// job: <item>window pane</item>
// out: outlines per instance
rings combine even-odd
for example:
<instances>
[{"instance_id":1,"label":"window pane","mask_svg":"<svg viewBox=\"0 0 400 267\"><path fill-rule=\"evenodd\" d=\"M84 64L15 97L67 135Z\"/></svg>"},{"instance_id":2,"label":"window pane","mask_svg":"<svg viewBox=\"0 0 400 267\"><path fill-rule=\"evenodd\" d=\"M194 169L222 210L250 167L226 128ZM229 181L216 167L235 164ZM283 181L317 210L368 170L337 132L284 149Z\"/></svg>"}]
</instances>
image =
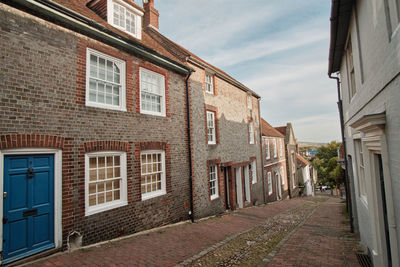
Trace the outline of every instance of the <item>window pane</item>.
<instances>
[{"instance_id":1,"label":"window pane","mask_svg":"<svg viewBox=\"0 0 400 267\"><path fill-rule=\"evenodd\" d=\"M116 190L115 192L114 190L114 200L119 200L120 198L120 190Z\"/></svg>"},{"instance_id":2,"label":"window pane","mask_svg":"<svg viewBox=\"0 0 400 267\"><path fill-rule=\"evenodd\" d=\"M99 169L98 172L98 179L100 180L104 180L105 178L105 169Z\"/></svg>"},{"instance_id":3,"label":"window pane","mask_svg":"<svg viewBox=\"0 0 400 267\"><path fill-rule=\"evenodd\" d=\"M105 194L99 194L98 197L98 204L101 204L105 202L104 195Z\"/></svg>"},{"instance_id":4,"label":"window pane","mask_svg":"<svg viewBox=\"0 0 400 267\"><path fill-rule=\"evenodd\" d=\"M112 186L113 188L113 182L112 181L108 181L107 183L106 181L106 190L109 191L113 189Z\"/></svg>"},{"instance_id":5,"label":"window pane","mask_svg":"<svg viewBox=\"0 0 400 267\"><path fill-rule=\"evenodd\" d=\"M114 177L120 177L120 168L118 167L117 166L114 170L115 174L114 172Z\"/></svg>"},{"instance_id":6,"label":"window pane","mask_svg":"<svg viewBox=\"0 0 400 267\"><path fill-rule=\"evenodd\" d=\"M96 195L93 195L89 196L89 206L93 206L96 205Z\"/></svg>"},{"instance_id":7,"label":"window pane","mask_svg":"<svg viewBox=\"0 0 400 267\"><path fill-rule=\"evenodd\" d=\"M113 172L113 168L107 168L107 178L113 178L114 177Z\"/></svg>"},{"instance_id":8,"label":"window pane","mask_svg":"<svg viewBox=\"0 0 400 267\"><path fill-rule=\"evenodd\" d=\"M96 184L95 183L91 183L90 185L89 183L89 194L93 194L96 193Z\"/></svg>"},{"instance_id":9,"label":"window pane","mask_svg":"<svg viewBox=\"0 0 400 267\"><path fill-rule=\"evenodd\" d=\"M110 202L113 201L113 192L107 192L106 195L106 202Z\"/></svg>"},{"instance_id":10,"label":"window pane","mask_svg":"<svg viewBox=\"0 0 400 267\"><path fill-rule=\"evenodd\" d=\"M95 170L90 170L90 179L89 177L90 181L96 181L97 179L97 171Z\"/></svg>"},{"instance_id":11,"label":"window pane","mask_svg":"<svg viewBox=\"0 0 400 267\"><path fill-rule=\"evenodd\" d=\"M119 189L120 187L120 180L116 180L113 182L114 188L115 189Z\"/></svg>"}]
</instances>

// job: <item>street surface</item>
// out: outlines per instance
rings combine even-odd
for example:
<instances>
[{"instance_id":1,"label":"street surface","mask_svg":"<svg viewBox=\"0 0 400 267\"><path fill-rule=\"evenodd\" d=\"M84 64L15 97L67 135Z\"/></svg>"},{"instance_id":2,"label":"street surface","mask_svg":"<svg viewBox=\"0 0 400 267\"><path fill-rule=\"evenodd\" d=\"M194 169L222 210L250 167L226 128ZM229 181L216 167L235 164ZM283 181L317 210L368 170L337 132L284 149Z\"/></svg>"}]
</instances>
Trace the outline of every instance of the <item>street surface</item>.
<instances>
[{"instance_id":1,"label":"street surface","mask_svg":"<svg viewBox=\"0 0 400 267\"><path fill-rule=\"evenodd\" d=\"M169 227L155 229L144 233L121 239L83 248L70 253L62 252L26 265L33 266L358 266L356 255L358 239L349 232L348 220L343 214L344 204L341 199L327 196L319 196L312 198L301 198L276 202L261 206L248 208L222 215L205 219L195 223L183 223Z\"/></svg>"}]
</instances>

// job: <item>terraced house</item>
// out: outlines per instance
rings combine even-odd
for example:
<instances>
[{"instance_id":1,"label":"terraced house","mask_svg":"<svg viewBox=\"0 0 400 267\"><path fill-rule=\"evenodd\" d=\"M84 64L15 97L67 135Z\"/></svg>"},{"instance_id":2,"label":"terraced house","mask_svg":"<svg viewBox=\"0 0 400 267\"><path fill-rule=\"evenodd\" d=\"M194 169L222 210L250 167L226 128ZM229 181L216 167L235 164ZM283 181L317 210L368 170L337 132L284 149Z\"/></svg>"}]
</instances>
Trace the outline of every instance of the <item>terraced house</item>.
<instances>
[{"instance_id":1,"label":"terraced house","mask_svg":"<svg viewBox=\"0 0 400 267\"><path fill-rule=\"evenodd\" d=\"M264 202L262 177L260 112L259 103L260 98L257 94L216 67L205 61L161 34L158 28L158 13L154 8L154 0L149 0L144 9L154 10L151 14L150 24L144 30L148 34L183 63L195 70L188 81L190 86L190 112L192 149L193 177L193 183L194 189L193 194L194 214L196 218L217 214L229 209L241 208L247 205Z\"/></svg>"},{"instance_id":2,"label":"terraced house","mask_svg":"<svg viewBox=\"0 0 400 267\"><path fill-rule=\"evenodd\" d=\"M141 28L145 10L131 1L108 0L92 1L32 1L0 2L0 37L2 62L0 95L1 175L3 197L1 201L3 223L0 227L2 238L2 263L7 263L45 250L62 248L83 238L84 245L187 219L190 213L189 148L187 129L187 110L185 78L191 72L190 68L178 62L174 56L155 42Z\"/></svg>"},{"instance_id":3,"label":"terraced house","mask_svg":"<svg viewBox=\"0 0 400 267\"><path fill-rule=\"evenodd\" d=\"M259 101L259 96L222 71L205 62L161 35L158 31L158 11L154 9L154 1L145 1L143 8L131 0L11 0L0 2L0 36L2 64L0 74L0 189L4 197L0 201L2 223L0 229L3 241L0 245L3 264L42 252L49 253L67 248L67 245L85 245L184 220L202 217L223 212L227 209L264 202L261 155Z\"/></svg>"},{"instance_id":4,"label":"terraced house","mask_svg":"<svg viewBox=\"0 0 400 267\"><path fill-rule=\"evenodd\" d=\"M286 167L287 180L288 184L288 191L290 199L299 195L299 179L297 173L297 159L298 147L297 143L291 123L287 123L287 125L274 128L277 130L285 137L284 141L285 145Z\"/></svg>"},{"instance_id":5,"label":"terraced house","mask_svg":"<svg viewBox=\"0 0 400 267\"><path fill-rule=\"evenodd\" d=\"M286 167L285 138L282 134L263 119L261 119L262 127L262 135L263 149L264 175L266 182L266 188L267 186L266 194L267 202L271 202L288 198L288 185L286 173L287 172Z\"/></svg>"}]
</instances>

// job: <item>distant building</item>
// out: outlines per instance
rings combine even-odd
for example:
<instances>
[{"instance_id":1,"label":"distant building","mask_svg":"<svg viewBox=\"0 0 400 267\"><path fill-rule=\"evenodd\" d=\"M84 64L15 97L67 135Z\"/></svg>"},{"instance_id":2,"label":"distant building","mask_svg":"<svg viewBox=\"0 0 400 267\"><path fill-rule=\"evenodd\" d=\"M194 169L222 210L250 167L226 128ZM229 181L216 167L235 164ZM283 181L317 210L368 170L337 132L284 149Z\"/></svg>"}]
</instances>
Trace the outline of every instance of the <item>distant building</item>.
<instances>
[{"instance_id":1,"label":"distant building","mask_svg":"<svg viewBox=\"0 0 400 267\"><path fill-rule=\"evenodd\" d=\"M298 146L295 138L293 129L291 123L287 123L287 126L275 127L275 129L285 136L285 145L286 161L287 177L289 188L289 193L290 199L299 195L299 190L297 173L297 161L296 156L298 152Z\"/></svg>"},{"instance_id":2,"label":"distant building","mask_svg":"<svg viewBox=\"0 0 400 267\"><path fill-rule=\"evenodd\" d=\"M396 0L372 1L361 1L343 0L341 1L332 1L331 18L331 33L329 57L329 75L338 78L339 106L343 123L343 129L348 173L350 181L351 209L354 229L360 233L361 243L372 257L374 266L400 266L400 193L400 114L400 2Z\"/></svg>"},{"instance_id":3,"label":"distant building","mask_svg":"<svg viewBox=\"0 0 400 267\"><path fill-rule=\"evenodd\" d=\"M303 183L304 188L303 189L303 195L308 196L314 196L314 183L313 174L314 176L313 168L309 161L308 161L303 157L299 154L296 155L297 163L297 174L301 183Z\"/></svg>"},{"instance_id":4,"label":"distant building","mask_svg":"<svg viewBox=\"0 0 400 267\"><path fill-rule=\"evenodd\" d=\"M288 197L288 188L286 164L285 141L285 136L274 128L267 122L263 119L261 119L262 129L262 135L264 171L264 178L266 182L266 191L265 193L267 202L270 202L284 199Z\"/></svg>"}]
</instances>

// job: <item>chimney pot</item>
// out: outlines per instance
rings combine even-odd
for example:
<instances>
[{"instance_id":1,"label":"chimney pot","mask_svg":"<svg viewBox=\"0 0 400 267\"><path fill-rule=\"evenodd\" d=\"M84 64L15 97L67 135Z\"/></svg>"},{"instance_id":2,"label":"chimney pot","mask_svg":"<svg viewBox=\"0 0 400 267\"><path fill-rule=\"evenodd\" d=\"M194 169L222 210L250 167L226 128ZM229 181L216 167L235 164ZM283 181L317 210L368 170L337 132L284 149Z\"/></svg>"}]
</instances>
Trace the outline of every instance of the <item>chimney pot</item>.
<instances>
[{"instance_id":1,"label":"chimney pot","mask_svg":"<svg viewBox=\"0 0 400 267\"><path fill-rule=\"evenodd\" d=\"M144 13L143 22L143 27L151 26L154 28L159 29L159 12L154 7L154 0L143 0L143 7L145 11Z\"/></svg>"}]
</instances>

